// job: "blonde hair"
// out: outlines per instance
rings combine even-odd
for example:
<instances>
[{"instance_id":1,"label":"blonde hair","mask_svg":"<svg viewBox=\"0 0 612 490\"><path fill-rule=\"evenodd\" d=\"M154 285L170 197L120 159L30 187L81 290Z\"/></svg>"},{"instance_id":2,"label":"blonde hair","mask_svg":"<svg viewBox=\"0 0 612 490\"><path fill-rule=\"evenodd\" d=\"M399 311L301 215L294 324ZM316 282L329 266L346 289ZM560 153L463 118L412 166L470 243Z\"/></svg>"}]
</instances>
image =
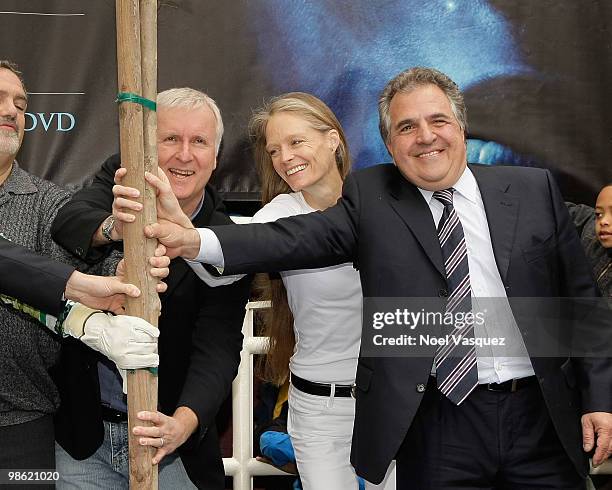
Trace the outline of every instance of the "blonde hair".
<instances>
[{"instance_id":1,"label":"blonde hair","mask_svg":"<svg viewBox=\"0 0 612 490\"><path fill-rule=\"evenodd\" d=\"M303 118L316 130L326 132L333 129L337 131L339 136L339 145L335 152L335 160L342 179L344 179L350 170L350 157L345 135L341 125L332 111L324 102L312 95L301 92L291 92L272 98L259 109L253 113L249 125L249 131L261 184L262 203L266 204L279 194L292 192L289 186L275 171L270 157L266 149L266 129L269 119L277 113L288 112Z\"/></svg>"}]
</instances>

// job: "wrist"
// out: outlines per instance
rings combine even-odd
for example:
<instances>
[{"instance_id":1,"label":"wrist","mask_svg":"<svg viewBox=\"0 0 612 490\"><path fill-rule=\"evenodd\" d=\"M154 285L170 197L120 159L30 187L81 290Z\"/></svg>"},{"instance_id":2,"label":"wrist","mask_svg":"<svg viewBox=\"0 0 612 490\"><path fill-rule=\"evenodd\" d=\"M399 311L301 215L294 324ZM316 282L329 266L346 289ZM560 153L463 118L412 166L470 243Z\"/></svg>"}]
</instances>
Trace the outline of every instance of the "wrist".
<instances>
[{"instance_id":1,"label":"wrist","mask_svg":"<svg viewBox=\"0 0 612 490\"><path fill-rule=\"evenodd\" d=\"M109 243L122 240L122 238L117 229L117 221L114 215L110 214L103 222L100 227L101 234L106 240Z\"/></svg>"},{"instance_id":2,"label":"wrist","mask_svg":"<svg viewBox=\"0 0 612 490\"><path fill-rule=\"evenodd\" d=\"M111 237L114 242L123 241L123 237L122 236L119 232L118 230L116 220L115 223L112 228L110 232Z\"/></svg>"},{"instance_id":3,"label":"wrist","mask_svg":"<svg viewBox=\"0 0 612 490\"><path fill-rule=\"evenodd\" d=\"M85 279L85 274L75 270L70 276L66 284L64 295L64 300L71 300L79 303L82 296L81 291L84 286L83 283Z\"/></svg>"},{"instance_id":4,"label":"wrist","mask_svg":"<svg viewBox=\"0 0 612 490\"><path fill-rule=\"evenodd\" d=\"M186 238L186 242L183 248L182 258L194 260L199 254L200 250L200 235L196 228L189 228L185 233Z\"/></svg>"},{"instance_id":5,"label":"wrist","mask_svg":"<svg viewBox=\"0 0 612 490\"><path fill-rule=\"evenodd\" d=\"M183 429L183 442L186 440L195 432L199 425L198 418L194 411L188 407L184 406L180 406L174 411L173 417L182 425Z\"/></svg>"},{"instance_id":6,"label":"wrist","mask_svg":"<svg viewBox=\"0 0 612 490\"><path fill-rule=\"evenodd\" d=\"M99 313L104 316L106 315L99 310L93 309L78 303L73 305L66 316L63 321L62 329L64 335L69 335L77 339L81 340L86 333L85 330L87 325L91 318L95 316Z\"/></svg>"}]
</instances>

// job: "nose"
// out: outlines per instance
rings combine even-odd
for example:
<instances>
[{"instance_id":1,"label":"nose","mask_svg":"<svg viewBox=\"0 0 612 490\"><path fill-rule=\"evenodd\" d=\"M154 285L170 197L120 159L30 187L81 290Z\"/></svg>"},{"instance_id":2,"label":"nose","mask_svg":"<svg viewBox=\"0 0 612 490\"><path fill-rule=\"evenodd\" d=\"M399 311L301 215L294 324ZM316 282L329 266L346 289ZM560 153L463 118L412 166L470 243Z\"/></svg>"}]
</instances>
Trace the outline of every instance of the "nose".
<instances>
[{"instance_id":1,"label":"nose","mask_svg":"<svg viewBox=\"0 0 612 490\"><path fill-rule=\"evenodd\" d=\"M190 143L186 138L184 141L182 141L181 145L177 153L177 159L182 162L188 162L192 160L192 155Z\"/></svg>"},{"instance_id":2,"label":"nose","mask_svg":"<svg viewBox=\"0 0 612 490\"><path fill-rule=\"evenodd\" d=\"M612 221L612 213L607 212L603 214L600 221L600 226L605 227L609 227Z\"/></svg>"},{"instance_id":3,"label":"nose","mask_svg":"<svg viewBox=\"0 0 612 490\"><path fill-rule=\"evenodd\" d=\"M11 97L2 97L0 104L0 116L6 119L10 119L12 121L16 120L18 114L18 110L13 101Z\"/></svg>"},{"instance_id":4,"label":"nose","mask_svg":"<svg viewBox=\"0 0 612 490\"><path fill-rule=\"evenodd\" d=\"M294 155L290 147L281 147L280 152L280 154L282 162L290 162L294 157Z\"/></svg>"},{"instance_id":5,"label":"nose","mask_svg":"<svg viewBox=\"0 0 612 490\"><path fill-rule=\"evenodd\" d=\"M428 145L434 142L436 138L436 134L435 134L427 123L424 123L419 126L417 134L417 142L424 145Z\"/></svg>"}]
</instances>

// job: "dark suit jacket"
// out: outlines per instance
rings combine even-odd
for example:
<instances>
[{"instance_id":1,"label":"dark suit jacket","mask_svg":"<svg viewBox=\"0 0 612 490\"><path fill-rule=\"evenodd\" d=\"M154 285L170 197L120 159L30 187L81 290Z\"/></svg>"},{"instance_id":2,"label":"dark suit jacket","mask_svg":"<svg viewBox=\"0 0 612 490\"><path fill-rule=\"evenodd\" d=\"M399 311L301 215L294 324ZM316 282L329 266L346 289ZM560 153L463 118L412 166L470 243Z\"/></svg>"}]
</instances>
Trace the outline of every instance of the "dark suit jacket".
<instances>
[{"instance_id":1,"label":"dark suit jacket","mask_svg":"<svg viewBox=\"0 0 612 490\"><path fill-rule=\"evenodd\" d=\"M162 308L159 324L159 403L160 411L171 415L178 406L188 406L198 415L199 430L178 450L190 477L199 488L212 489L224 489L224 474L215 423L215 418L221 404L226 399L237 371L242 343L241 329L249 290L249 277L226 287L211 288L198 278L181 258L171 261L167 292L161 294ZM77 459L84 459L92 455L101 444L103 437L96 353L79 343L72 342L64 347L56 378L62 401L56 420L56 439L71 456ZM118 155L106 161L91 186L80 191L59 213L53 228L54 239L80 257L91 260L99 258L103 254L88 247L92 235L111 210L113 177L119 165ZM197 226L231 223L215 191L207 185L203 208L192 222Z\"/></svg>"},{"instance_id":2,"label":"dark suit jacket","mask_svg":"<svg viewBox=\"0 0 612 490\"><path fill-rule=\"evenodd\" d=\"M61 263L40 255L0 237L0 293L14 297L40 310L56 316L60 313L63 306L61 299L70 275L74 272L74 267Z\"/></svg>"},{"instance_id":3,"label":"dark suit jacket","mask_svg":"<svg viewBox=\"0 0 612 490\"><path fill-rule=\"evenodd\" d=\"M212 228L220 239L225 259L225 274L319 267L350 261L359 269L364 297L444 297L447 286L440 247L430 210L418 189L406 180L393 165L381 165L352 173L345 181L342 198L337 205L323 212L283 219L271 224ZM558 189L547 171L534 168L471 166L482 195L498 269L509 297L588 297L597 295L587 261ZM430 358L360 357L356 373L357 403L351 460L360 475L373 482L380 481L405 436L422 398L422 386L427 384L431 363ZM586 460L582 451L580 421L581 411L612 411L611 389L612 369L609 361L562 358L533 358L532 363L556 429L564 447L581 474L587 474ZM528 338L532 325L518 324L523 336Z\"/></svg>"}]
</instances>

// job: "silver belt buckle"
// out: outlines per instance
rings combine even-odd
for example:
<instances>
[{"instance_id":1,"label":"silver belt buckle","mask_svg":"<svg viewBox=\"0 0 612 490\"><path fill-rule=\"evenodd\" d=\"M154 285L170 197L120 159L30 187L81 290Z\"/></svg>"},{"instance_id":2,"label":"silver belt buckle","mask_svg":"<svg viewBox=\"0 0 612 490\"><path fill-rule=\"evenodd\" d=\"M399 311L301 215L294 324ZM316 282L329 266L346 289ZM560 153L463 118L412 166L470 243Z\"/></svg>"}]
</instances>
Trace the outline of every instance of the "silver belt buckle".
<instances>
[{"instance_id":1,"label":"silver belt buckle","mask_svg":"<svg viewBox=\"0 0 612 490\"><path fill-rule=\"evenodd\" d=\"M512 379L511 388L511 390L510 390L512 393L517 391L517 379Z\"/></svg>"},{"instance_id":2,"label":"silver belt buckle","mask_svg":"<svg viewBox=\"0 0 612 490\"><path fill-rule=\"evenodd\" d=\"M356 383L352 383L354 384L351 384L350 389L351 397L355 399L356 399Z\"/></svg>"}]
</instances>

